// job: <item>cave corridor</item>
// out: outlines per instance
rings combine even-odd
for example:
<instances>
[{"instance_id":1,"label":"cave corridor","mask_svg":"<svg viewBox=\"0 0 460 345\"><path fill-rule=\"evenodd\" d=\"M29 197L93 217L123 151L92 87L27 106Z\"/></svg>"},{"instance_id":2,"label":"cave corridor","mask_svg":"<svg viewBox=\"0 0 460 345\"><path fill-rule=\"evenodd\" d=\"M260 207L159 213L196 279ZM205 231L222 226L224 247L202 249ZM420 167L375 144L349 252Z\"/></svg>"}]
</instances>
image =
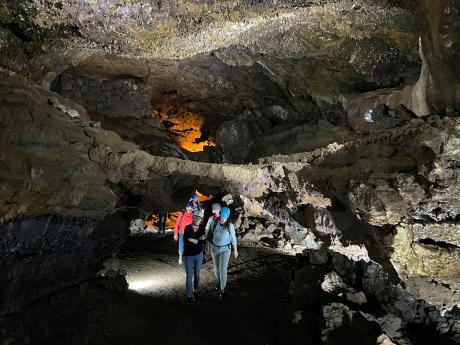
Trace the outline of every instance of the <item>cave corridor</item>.
<instances>
[{"instance_id":1,"label":"cave corridor","mask_svg":"<svg viewBox=\"0 0 460 345\"><path fill-rule=\"evenodd\" d=\"M0 345L144 345L149 344L334 345L459 345L460 341L460 0L0 0L0 291ZM186 291L186 269L203 255L200 284ZM204 227L216 203L221 204L220 215L211 225L214 238L206 240ZM230 255L227 274L216 276L215 266L225 267L225 255ZM184 227L185 252L181 257L178 253ZM189 202L195 193L201 208ZM177 235L174 227L188 222ZM229 240L216 245L220 235Z\"/></svg>"}]
</instances>

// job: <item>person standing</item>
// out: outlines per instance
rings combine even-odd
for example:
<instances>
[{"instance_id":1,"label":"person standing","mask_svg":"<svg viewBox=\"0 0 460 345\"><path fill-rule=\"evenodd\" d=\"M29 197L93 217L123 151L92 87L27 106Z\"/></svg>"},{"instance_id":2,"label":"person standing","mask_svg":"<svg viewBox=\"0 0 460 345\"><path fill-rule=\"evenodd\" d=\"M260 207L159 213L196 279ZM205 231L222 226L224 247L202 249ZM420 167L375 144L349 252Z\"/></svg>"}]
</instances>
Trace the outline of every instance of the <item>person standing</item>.
<instances>
[{"instance_id":1,"label":"person standing","mask_svg":"<svg viewBox=\"0 0 460 345\"><path fill-rule=\"evenodd\" d=\"M158 222L159 233L164 235L166 232L166 228L168 213L167 211L161 210L158 214L159 219Z\"/></svg>"},{"instance_id":2,"label":"person standing","mask_svg":"<svg viewBox=\"0 0 460 345\"><path fill-rule=\"evenodd\" d=\"M201 225L203 218L203 211L194 211L192 224L187 225L184 230L184 250L183 255L186 274L186 286L187 302L192 303L196 301L198 297L198 291L200 280L200 273L203 260L203 249L206 238L204 229Z\"/></svg>"},{"instance_id":3,"label":"person standing","mask_svg":"<svg viewBox=\"0 0 460 345\"><path fill-rule=\"evenodd\" d=\"M212 208L212 215L209 217L205 227L205 233L207 237L209 232L211 226L213 222L218 220L219 218L219 214L221 209L221 205L218 203L213 203ZM204 262L206 262L207 258L207 256L210 252L210 242L208 241L204 251Z\"/></svg>"},{"instance_id":4,"label":"person standing","mask_svg":"<svg viewBox=\"0 0 460 345\"><path fill-rule=\"evenodd\" d=\"M193 208L193 204L190 202L188 202L185 209L179 213L175 226L174 231L174 240L178 242L178 249L179 257L178 261L179 265L183 265L182 255L183 257L184 243L183 238L184 230L186 226L192 223L193 219L193 213L192 215Z\"/></svg>"},{"instance_id":5,"label":"person standing","mask_svg":"<svg viewBox=\"0 0 460 345\"><path fill-rule=\"evenodd\" d=\"M212 208L212 215L209 217L205 227L206 236L207 235L213 222L219 219L219 215L221 210L221 205L218 203L213 203Z\"/></svg>"},{"instance_id":6,"label":"person standing","mask_svg":"<svg viewBox=\"0 0 460 345\"><path fill-rule=\"evenodd\" d=\"M227 282L227 269L232 250L233 249L234 258L238 258L237 242L234 225L228 220L230 214L230 210L227 206L220 210L219 219L212 222L207 237L211 244L211 254L213 262L215 276L217 280L216 287L219 293L219 299L222 300L227 296L225 290Z\"/></svg>"}]
</instances>

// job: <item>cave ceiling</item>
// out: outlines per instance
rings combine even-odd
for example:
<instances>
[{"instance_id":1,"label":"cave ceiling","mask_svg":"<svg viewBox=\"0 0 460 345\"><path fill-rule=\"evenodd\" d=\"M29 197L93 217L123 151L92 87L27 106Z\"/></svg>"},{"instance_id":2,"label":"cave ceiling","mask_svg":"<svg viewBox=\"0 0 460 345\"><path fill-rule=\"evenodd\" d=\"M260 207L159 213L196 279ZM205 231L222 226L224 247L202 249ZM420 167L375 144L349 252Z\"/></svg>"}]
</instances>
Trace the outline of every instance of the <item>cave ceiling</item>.
<instances>
[{"instance_id":1,"label":"cave ceiling","mask_svg":"<svg viewBox=\"0 0 460 345\"><path fill-rule=\"evenodd\" d=\"M2 1L0 7L1 43L16 59L3 55L2 65L38 80L48 79L68 68L77 66L83 73L96 70L103 74L131 75L145 79L153 99L171 98L171 90L180 101L202 102L205 109L212 113L219 111L229 116L242 111L246 107L258 108L258 104L251 104L250 99L271 107L274 103L286 108L291 113L309 114L315 111L314 107L317 101L332 103L339 95L416 82L420 71L418 51L418 27L416 7L412 1L400 1L395 4L387 1L182 1L97 1L51 1L35 0L31 1Z\"/></svg>"}]
</instances>

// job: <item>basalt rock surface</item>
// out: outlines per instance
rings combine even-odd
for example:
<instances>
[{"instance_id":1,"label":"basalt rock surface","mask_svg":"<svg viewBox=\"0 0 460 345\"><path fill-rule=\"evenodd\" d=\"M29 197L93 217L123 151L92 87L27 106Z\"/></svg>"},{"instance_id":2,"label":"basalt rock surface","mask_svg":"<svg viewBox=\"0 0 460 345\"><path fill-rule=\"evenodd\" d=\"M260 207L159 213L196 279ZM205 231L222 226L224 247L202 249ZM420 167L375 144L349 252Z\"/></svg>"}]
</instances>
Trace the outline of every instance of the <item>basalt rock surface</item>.
<instances>
[{"instance_id":1,"label":"basalt rock surface","mask_svg":"<svg viewBox=\"0 0 460 345\"><path fill-rule=\"evenodd\" d=\"M459 196L460 122L455 116L460 109L458 57L459 5L452 0L422 1L268 1L243 3L239 1L5 1L0 2L0 195L0 241L2 269L2 312L10 311L42 295L87 278L104 258L116 250L128 225L110 223L118 212L141 207L178 210L196 188L211 193L231 193L233 209L240 213L236 222L241 239L295 253L312 265L305 269L318 282L333 271L344 298L325 296L320 283L306 288L318 293L320 305L296 296L302 305L292 311L292 327L308 340L323 339L323 343L336 343L344 329L368 328L370 342L409 344L405 332L408 326L425 324L459 342L458 303L460 284ZM184 109L200 116L205 126L200 140L215 139L218 147L193 156L181 149L168 132L168 123L151 116L160 108ZM373 314L365 310L373 300L380 308ZM316 333L305 321L306 315L315 320ZM28 266L32 257L37 271Z\"/></svg>"},{"instance_id":2,"label":"basalt rock surface","mask_svg":"<svg viewBox=\"0 0 460 345\"><path fill-rule=\"evenodd\" d=\"M120 246L127 234L127 223L121 216L107 216L102 222L83 218L68 218L57 216L44 216L14 220L0 225L0 247L2 254L0 258L1 267L0 272L1 281L0 286L0 292L2 299L0 305L0 314L9 313L17 310L31 301L49 293L78 283L92 276L100 269L102 262L119 250Z\"/></svg>"}]
</instances>

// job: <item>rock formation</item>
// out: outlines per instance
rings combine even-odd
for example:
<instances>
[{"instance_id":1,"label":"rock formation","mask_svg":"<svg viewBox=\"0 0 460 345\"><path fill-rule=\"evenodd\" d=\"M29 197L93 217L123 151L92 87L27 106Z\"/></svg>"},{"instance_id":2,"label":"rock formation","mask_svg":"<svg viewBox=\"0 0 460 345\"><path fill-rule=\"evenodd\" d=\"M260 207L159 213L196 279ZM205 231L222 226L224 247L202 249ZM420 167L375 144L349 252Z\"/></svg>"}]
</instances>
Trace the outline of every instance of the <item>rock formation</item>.
<instances>
[{"instance_id":1,"label":"rock formation","mask_svg":"<svg viewBox=\"0 0 460 345\"><path fill-rule=\"evenodd\" d=\"M0 1L0 253L0 314L15 311L34 299L91 277L105 259L118 250L135 212L156 209L179 210L194 189L229 195L239 216L236 221L241 239L299 255L310 264L295 277L314 276L316 283L308 288L322 296L321 305L301 299L302 291L293 287L292 316L301 327L309 306L318 312L308 316L325 321L310 336L327 344L336 344L342 332L366 327L371 342L408 344L407 325L427 323L452 340L460 341L458 310L460 285L459 187L460 183L460 99L459 42L460 4L454 0L418 1L407 0L271 1L251 2L229 1L15 1ZM184 142L192 120L198 123L193 144L201 144L202 152L190 152ZM369 301L377 303L383 316L362 309ZM180 128L170 120L180 116Z\"/></svg>"}]
</instances>

